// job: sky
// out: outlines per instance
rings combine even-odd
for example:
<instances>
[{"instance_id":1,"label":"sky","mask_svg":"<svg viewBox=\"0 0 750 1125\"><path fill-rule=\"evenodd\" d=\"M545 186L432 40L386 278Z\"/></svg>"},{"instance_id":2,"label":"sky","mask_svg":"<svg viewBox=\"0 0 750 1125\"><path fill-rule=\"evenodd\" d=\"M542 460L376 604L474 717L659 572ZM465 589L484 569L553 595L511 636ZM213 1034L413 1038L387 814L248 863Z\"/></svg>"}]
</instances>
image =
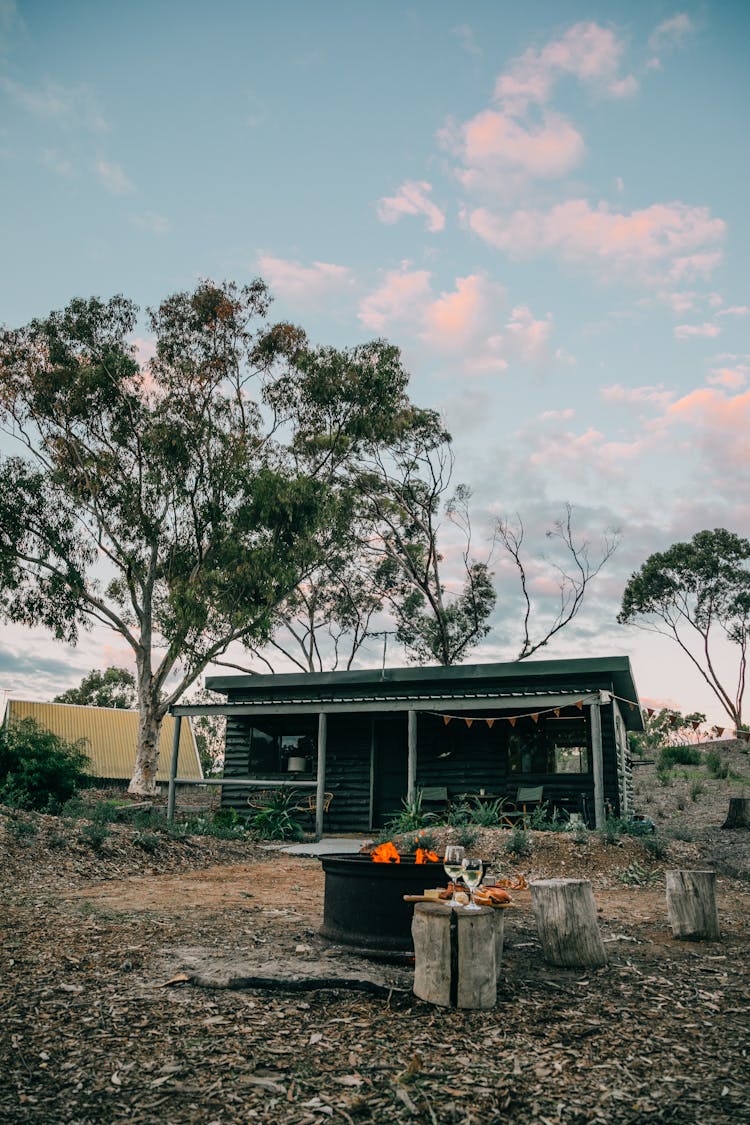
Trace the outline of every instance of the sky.
<instances>
[{"instance_id":1,"label":"sky","mask_svg":"<svg viewBox=\"0 0 750 1125\"><path fill-rule=\"evenodd\" d=\"M313 341L344 347L383 336L402 348L415 401L441 411L454 440L455 480L471 487L475 552L486 556L495 519L520 513L526 529L532 590L543 601L551 592L544 533L571 503L577 530L596 549L607 528L620 531L621 545L597 581L580 617L543 654L548 657L628 654L642 700L727 720L696 672L671 643L615 622L625 582L650 554L713 526L750 534L750 213L747 207L750 6L731 0L695 4L494 0L385 2L139 2L0 2L0 322L17 327L79 296L125 294L145 308L205 277L243 282L262 275L274 295L273 316L302 323ZM0 690L42 699L78 682L89 669L129 660L115 636L94 632L71 651L36 630L5 627L0 634ZM471 660L513 660L519 648L520 601L510 562L496 551L491 560L500 593L491 633ZM731 653L719 658L731 678Z\"/></svg>"}]
</instances>

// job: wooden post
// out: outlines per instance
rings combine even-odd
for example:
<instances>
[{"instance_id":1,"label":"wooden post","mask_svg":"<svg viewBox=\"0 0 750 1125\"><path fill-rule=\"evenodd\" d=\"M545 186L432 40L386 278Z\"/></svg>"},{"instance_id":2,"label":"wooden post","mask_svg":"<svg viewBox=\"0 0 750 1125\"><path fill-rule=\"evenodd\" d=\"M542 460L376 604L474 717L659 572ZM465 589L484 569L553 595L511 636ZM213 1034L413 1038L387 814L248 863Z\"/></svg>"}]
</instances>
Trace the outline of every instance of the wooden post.
<instances>
[{"instance_id":1,"label":"wooden post","mask_svg":"<svg viewBox=\"0 0 750 1125\"><path fill-rule=\"evenodd\" d=\"M416 792L417 741L417 713L413 710L408 710L408 750L407 773L407 802L411 803L415 800Z\"/></svg>"},{"instance_id":2,"label":"wooden post","mask_svg":"<svg viewBox=\"0 0 750 1125\"><path fill-rule=\"evenodd\" d=\"M597 922L596 909L591 883L587 880L563 879L536 880L530 883L532 907L545 960L550 964L566 967L598 967L606 964L606 956Z\"/></svg>"},{"instance_id":3,"label":"wooden post","mask_svg":"<svg viewBox=\"0 0 750 1125\"><path fill-rule=\"evenodd\" d=\"M370 721L370 752L369 775L369 803L368 828L371 832L374 826L375 798L375 780L376 758L376 730L374 716Z\"/></svg>"},{"instance_id":4,"label":"wooden post","mask_svg":"<svg viewBox=\"0 0 750 1125\"><path fill-rule=\"evenodd\" d=\"M716 872L706 870L667 870L666 875L666 889L667 909L673 937L684 940L719 940L720 935L718 914L715 897Z\"/></svg>"},{"instance_id":5,"label":"wooden post","mask_svg":"<svg viewBox=\"0 0 750 1125\"><path fill-rule=\"evenodd\" d=\"M595 827L600 830L604 828L606 819L604 791L601 713L599 703L592 703L588 706L590 711L591 731L592 759L594 790Z\"/></svg>"},{"instance_id":6,"label":"wooden post","mask_svg":"<svg viewBox=\"0 0 750 1125\"><path fill-rule=\"evenodd\" d=\"M488 1010L496 1004L497 950L502 948L503 911L488 907L475 912L454 909L447 903L418 903L415 907L412 928L415 956L414 994L423 1000L445 1007Z\"/></svg>"},{"instance_id":7,"label":"wooden post","mask_svg":"<svg viewBox=\"0 0 750 1125\"><path fill-rule=\"evenodd\" d=\"M726 820L722 826L723 829L750 828L750 798L730 798L728 811Z\"/></svg>"},{"instance_id":8,"label":"wooden post","mask_svg":"<svg viewBox=\"0 0 750 1125\"><path fill-rule=\"evenodd\" d=\"M315 835L318 840L323 836L323 820L324 812L327 735L327 716L326 712L320 712L318 720L317 759L317 779L315 825Z\"/></svg>"},{"instance_id":9,"label":"wooden post","mask_svg":"<svg viewBox=\"0 0 750 1125\"><path fill-rule=\"evenodd\" d=\"M175 782L178 764L179 750L182 716L177 714L174 718L173 738L168 789L167 816L168 823L174 819L176 786Z\"/></svg>"}]
</instances>

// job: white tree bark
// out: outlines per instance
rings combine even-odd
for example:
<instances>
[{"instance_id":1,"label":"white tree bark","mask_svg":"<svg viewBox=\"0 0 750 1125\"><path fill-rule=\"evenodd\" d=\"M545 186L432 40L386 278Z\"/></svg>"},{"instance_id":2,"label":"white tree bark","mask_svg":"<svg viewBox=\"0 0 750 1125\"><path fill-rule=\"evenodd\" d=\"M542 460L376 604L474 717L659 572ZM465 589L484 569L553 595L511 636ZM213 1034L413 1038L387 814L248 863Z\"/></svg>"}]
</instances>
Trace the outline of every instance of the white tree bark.
<instances>
[{"instance_id":1,"label":"white tree bark","mask_svg":"<svg viewBox=\"0 0 750 1125\"><path fill-rule=\"evenodd\" d=\"M666 872L666 894L668 914L673 936L683 940L720 940L719 920L715 896L716 873L712 871L700 871L675 870Z\"/></svg>"},{"instance_id":2,"label":"white tree bark","mask_svg":"<svg viewBox=\"0 0 750 1125\"><path fill-rule=\"evenodd\" d=\"M569 879L534 880L530 883L532 907L545 960L551 964L564 967L598 967L606 964L606 956L598 926L593 892L589 881Z\"/></svg>"}]
</instances>

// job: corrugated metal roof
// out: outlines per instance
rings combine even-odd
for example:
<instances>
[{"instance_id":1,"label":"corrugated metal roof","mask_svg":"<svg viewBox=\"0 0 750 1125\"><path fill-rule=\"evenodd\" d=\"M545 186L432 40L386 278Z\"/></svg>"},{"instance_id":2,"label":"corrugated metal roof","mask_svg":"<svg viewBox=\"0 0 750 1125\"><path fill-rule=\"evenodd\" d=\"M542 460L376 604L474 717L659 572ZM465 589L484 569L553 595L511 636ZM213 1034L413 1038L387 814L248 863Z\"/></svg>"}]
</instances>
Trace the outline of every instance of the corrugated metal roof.
<instances>
[{"instance_id":1,"label":"corrugated metal roof","mask_svg":"<svg viewBox=\"0 0 750 1125\"><path fill-rule=\"evenodd\" d=\"M86 739L84 750L91 760L90 772L93 776L110 779L130 779L133 773L138 731L138 712L129 710L9 699L5 717L10 721L32 718L41 726L70 742ZM189 722L183 722L181 728L177 776L198 779L202 775L192 730ZM169 776L175 718L168 714L163 721L160 736L157 781L169 781Z\"/></svg>"}]
</instances>

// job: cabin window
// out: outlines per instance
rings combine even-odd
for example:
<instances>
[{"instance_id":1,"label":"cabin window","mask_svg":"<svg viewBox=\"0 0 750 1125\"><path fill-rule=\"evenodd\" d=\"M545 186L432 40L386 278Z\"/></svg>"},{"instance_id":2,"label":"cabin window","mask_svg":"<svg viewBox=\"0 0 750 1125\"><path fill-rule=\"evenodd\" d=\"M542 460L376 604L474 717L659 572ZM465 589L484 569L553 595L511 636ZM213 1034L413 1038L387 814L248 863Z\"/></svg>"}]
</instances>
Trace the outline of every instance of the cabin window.
<instances>
[{"instance_id":1,"label":"cabin window","mask_svg":"<svg viewBox=\"0 0 750 1125\"><path fill-rule=\"evenodd\" d=\"M511 734L508 743L508 774L529 775L585 774L590 771L590 761L585 731L579 722L569 730L562 730L556 725L542 726L532 731Z\"/></svg>"},{"instance_id":2,"label":"cabin window","mask_svg":"<svg viewBox=\"0 0 750 1125\"><path fill-rule=\"evenodd\" d=\"M248 770L249 774L277 773L287 771L289 757L305 759L310 769L315 748L313 740L309 735L301 733L291 734L277 734L264 731L254 727L251 731L250 746L248 757Z\"/></svg>"}]
</instances>

